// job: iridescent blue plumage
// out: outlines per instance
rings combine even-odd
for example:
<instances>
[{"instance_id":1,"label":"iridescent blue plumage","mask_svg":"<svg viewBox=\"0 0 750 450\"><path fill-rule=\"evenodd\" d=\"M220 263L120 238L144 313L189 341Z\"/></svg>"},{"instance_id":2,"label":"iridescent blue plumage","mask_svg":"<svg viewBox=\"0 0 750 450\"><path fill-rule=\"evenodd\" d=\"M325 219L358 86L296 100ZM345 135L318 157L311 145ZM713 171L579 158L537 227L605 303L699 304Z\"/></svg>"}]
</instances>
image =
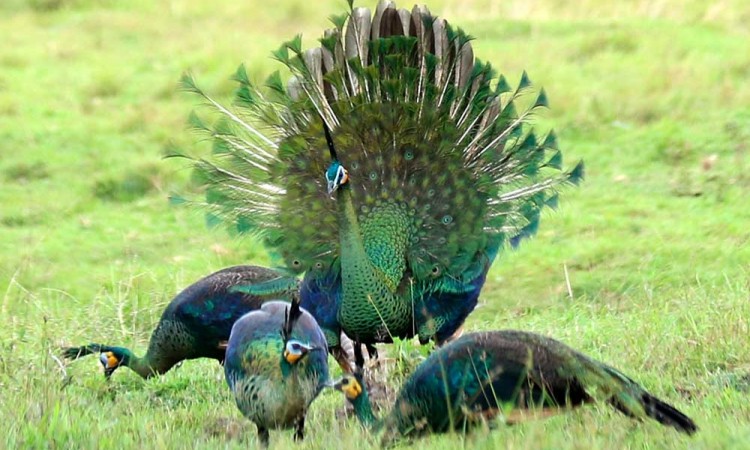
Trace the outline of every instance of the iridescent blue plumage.
<instances>
[{"instance_id":1,"label":"iridescent blue plumage","mask_svg":"<svg viewBox=\"0 0 750 450\"><path fill-rule=\"evenodd\" d=\"M529 418L542 417L563 412L567 409L595 402L607 403L629 417L640 419L648 417L687 434L697 432L697 425L686 415L650 394L634 381L612 367L594 360L553 339L532 333L512 330L467 334L432 353L404 383L390 412L383 420L375 420L361 374L347 375L334 385L353 403L358 419L365 425L383 433L384 442L389 442L400 437L412 437L431 432L463 431L472 426L498 417L512 423Z\"/></svg>"},{"instance_id":2,"label":"iridescent blue plumage","mask_svg":"<svg viewBox=\"0 0 750 450\"><path fill-rule=\"evenodd\" d=\"M223 107L200 90L189 76L183 80L185 88L202 96L222 117L212 126L193 116L192 124L215 140L213 156L195 160L196 170L205 181L207 206L213 213L229 220L234 228L257 234L290 271L304 275L302 302L310 306L324 289L329 289L319 318L335 349L339 329L359 343L370 344L418 335L422 342L433 340L440 344L452 337L475 306L489 268L502 247L513 247L537 230L541 209L555 206L557 193L564 184L579 184L583 174L583 164L562 171L562 158L554 132L539 136L528 123L532 114L547 106L547 94L541 89L522 111L517 100L530 90L530 81L524 72L515 90L490 65L475 58L471 37L423 8L399 9L390 1L380 1L375 12L359 7L333 19L334 28L325 32L319 47L303 50L300 36L284 44L273 54L293 75L286 87L277 73L271 76L262 90L252 84L243 67L234 76L240 84L234 108Z\"/></svg>"},{"instance_id":3,"label":"iridescent blue plumage","mask_svg":"<svg viewBox=\"0 0 750 450\"><path fill-rule=\"evenodd\" d=\"M292 290L285 292L275 289L272 296L242 293L233 289L238 286L261 286L271 282L275 285L290 284L296 287L297 283L294 278L288 278L278 271L256 266L234 266L214 273L189 286L181 292L168 304L152 334L146 355L142 357L135 356L128 348L97 344L90 344L86 346L63 348L63 356L72 359L94 353L102 353L100 359L105 369L105 374L108 378L119 367L128 367L144 378L165 373L178 363L186 359L211 358L223 362L226 344L235 321L248 312L259 308L268 299L291 298Z\"/></svg>"},{"instance_id":4,"label":"iridescent blue plumage","mask_svg":"<svg viewBox=\"0 0 750 450\"><path fill-rule=\"evenodd\" d=\"M295 439L303 439L305 415L309 406L318 394L328 384L327 345L325 337L312 315L301 309L296 299L291 304L282 302L269 302L264 304L259 311L250 312L238 320L233 327L226 352L225 369L226 380L234 395L239 410L257 425L261 444L268 446L269 429L296 427Z\"/></svg>"}]
</instances>

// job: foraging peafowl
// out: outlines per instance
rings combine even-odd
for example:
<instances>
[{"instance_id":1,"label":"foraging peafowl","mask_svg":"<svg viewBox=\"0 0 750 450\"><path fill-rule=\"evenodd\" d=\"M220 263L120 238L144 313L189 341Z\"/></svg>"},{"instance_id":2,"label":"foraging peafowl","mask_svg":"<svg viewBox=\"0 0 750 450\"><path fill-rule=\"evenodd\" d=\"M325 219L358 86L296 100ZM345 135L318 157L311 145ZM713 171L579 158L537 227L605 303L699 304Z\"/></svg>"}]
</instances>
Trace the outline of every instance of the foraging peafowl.
<instances>
[{"instance_id":1,"label":"foraging peafowl","mask_svg":"<svg viewBox=\"0 0 750 450\"><path fill-rule=\"evenodd\" d=\"M230 291L235 285L269 285L274 283L291 284L290 280L277 271L257 266L235 266L213 273L190 286L175 297L165 309L159 322L152 334L146 355L140 358L126 348L97 344L64 348L63 356L71 360L93 353L99 353L105 376L109 378L118 367L126 366L144 378L165 373L182 360L206 357L223 361L227 342L232 326L236 320L248 312L260 308L263 302L270 298Z\"/></svg>"},{"instance_id":2,"label":"foraging peafowl","mask_svg":"<svg viewBox=\"0 0 750 450\"><path fill-rule=\"evenodd\" d=\"M298 299L295 295L291 304L280 302L269 302L264 304L259 311L250 312L238 320L233 327L226 352L225 369L226 380L234 395L238 407L243 414L257 425L260 443L267 447L269 440L269 429L295 427L295 440L303 439L305 415L308 407L322 389L328 385L327 344L324 335L312 315L300 308Z\"/></svg>"},{"instance_id":3,"label":"foraging peafowl","mask_svg":"<svg viewBox=\"0 0 750 450\"><path fill-rule=\"evenodd\" d=\"M428 432L443 432L462 429L500 416L510 423L526 418L541 417L562 412L566 409L594 402L606 402L625 415L637 419L650 418L688 434L696 433L697 425L684 414L650 394L634 381L613 368L593 360L556 340L528 332L508 330L467 334L432 353L415 371L404 384L390 413L382 420L375 419L360 371L346 375L333 386L342 391L354 407L355 413L363 425L383 432L383 440L387 443L401 436L408 437Z\"/></svg>"},{"instance_id":4,"label":"foraging peafowl","mask_svg":"<svg viewBox=\"0 0 750 450\"><path fill-rule=\"evenodd\" d=\"M273 55L294 74L286 87L277 72L268 79L265 91L252 85L242 66L235 75L239 88L234 109L223 106L203 92L188 75L183 78L184 88L200 95L222 117L211 126L192 114L191 125L213 137L213 156L194 160L196 172L207 188L206 205L212 218L228 220L238 231L258 234L291 272L304 275L301 287L302 304L317 318L336 355L341 329L357 343L370 344L418 335L421 342L446 342L457 332L476 305L489 268L500 249L536 232L542 207L557 205L557 189L564 184L576 184L583 178L583 163L561 173L562 157L553 131L540 138L527 124L529 118L548 103L544 90L521 111L516 100L531 89L525 72L515 90L488 64L475 59L469 36L423 8L397 9L391 1L381 1L374 15L361 6L331 20L336 27L325 32L320 47L302 51L300 36L282 45ZM362 365L361 345L355 345L358 366Z\"/></svg>"}]
</instances>

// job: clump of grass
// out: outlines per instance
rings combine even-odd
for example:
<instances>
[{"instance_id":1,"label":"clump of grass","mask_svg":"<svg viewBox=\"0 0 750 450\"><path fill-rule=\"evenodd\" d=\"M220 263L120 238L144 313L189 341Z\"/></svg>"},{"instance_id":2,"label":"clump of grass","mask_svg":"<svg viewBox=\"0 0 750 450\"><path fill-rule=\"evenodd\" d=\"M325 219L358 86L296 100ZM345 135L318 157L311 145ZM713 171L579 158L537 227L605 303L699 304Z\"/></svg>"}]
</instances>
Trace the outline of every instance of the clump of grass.
<instances>
[{"instance_id":1,"label":"clump of grass","mask_svg":"<svg viewBox=\"0 0 750 450\"><path fill-rule=\"evenodd\" d=\"M574 60L584 60L592 58L601 53L612 53L624 55L635 52L638 48L637 38L630 33L623 31L614 31L608 33L602 34L586 39L574 53Z\"/></svg>"},{"instance_id":2,"label":"clump of grass","mask_svg":"<svg viewBox=\"0 0 750 450\"><path fill-rule=\"evenodd\" d=\"M33 181L47 178L50 176L49 171L45 163L41 162L21 162L6 168L3 172L6 180L23 184Z\"/></svg>"},{"instance_id":3,"label":"clump of grass","mask_svg":"<svg viewBox=\"0 0 750 450\"><path fill-rule=\"evenodd\" d=\"M111 0L25 0L27 7L36 12L42 13L66 9L101 6L107 6L113 3Z\"/></svg>"},{"instance_id":4,"label":"clump of grass","mask_svg":"<svg viewBox=\"0 0 750 450\"><path fill-rule=\"evenodd\" d=\"M118 202L130 202L146 196L153 192L160 190L164 182L161 167L153 164L149 164L128 171L122 175L104 178L96 182L93 187L93 193L96 198L107 201Z\"/></svg>"},{"instance_id":5,"label":"clump of grass","mask_svg":"<svg viewBox=\"0 0 750 450\"><path fill-rule=\"evenodd\" d=\"M58 10L66 6L68 6L73 2L64 0L28 0L28 6L33 10L38 12L42 12Z\"/></svg>"},{"instance_id":6,"label":"clump of grass","mask_svg":"<svg viewBox=\"0 0 750 450\"><path fill-rule=\"evenodd\" d=\"M547 334L618 368L695 418L702 430L690 440L650 423L635 424L603 405L543 421L463 435L438 436L408 444L417 449L490 448L743 448L748 440L749 301L747 263L750 259L745 193L750 186L750 125L746 30L750 11L746 1L639 0L632 3L590 0L561 9L561 0L462 1L428 0L429 9L477 36L475 54L512 78L525 69L550 95L552 110L541 119L558 130L567 159L584 158L590 171L581 188L564 192L559 211L545 215L538 235L513 252L503 252L491 269L477 309L466 321L466 330L517 328ZM253 239L237 239L220 230L206 230L202 213L169 207L161 193L188 179L187 163L160 159L159 145L176 138L180 147L195 149L194 138L181 127L195 101L174 89L174 82L185 69L200 72L205 90L224 98L237 86L227 78L242 60L259 84L277 67L267 55L300 30L312 44L331 14L342 12L341 0L326 0L300 8L292 2L252 2L68 0L1 0L0 30L12 30L0 51L0 147L0 406L0 448L246 448L257 444L254 426L239 414L226 387L221 367L213 361L189 361L165 376L146 381L121 370L106 384L96 357L65 364L66 379L52 357L58 346L100 341L124 344L142 355L165 303L189 283L219 268L242 263L267 264L269 255ZM306 442L296 447L289 432L273 433L275 448L377 448L353 418L341 415L345 402L338 393L325 392L311 407ZM429 349L409 340L381 348L386 404ZM573 295L568 297L562 265L567 266ZM677 196L672 181L685 193L702 193L697 197ZM373 7L377 1L357 0L356 5Z\"/></svg>"}]
</instances>

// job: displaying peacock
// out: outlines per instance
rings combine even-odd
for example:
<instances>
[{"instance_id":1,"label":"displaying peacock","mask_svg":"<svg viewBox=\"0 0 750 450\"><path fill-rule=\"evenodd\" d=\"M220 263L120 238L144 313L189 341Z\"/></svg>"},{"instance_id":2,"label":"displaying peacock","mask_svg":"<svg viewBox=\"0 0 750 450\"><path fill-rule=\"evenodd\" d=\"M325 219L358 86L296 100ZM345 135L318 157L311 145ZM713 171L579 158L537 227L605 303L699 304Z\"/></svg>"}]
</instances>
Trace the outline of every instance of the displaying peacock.
<instances>
[{"instance_id":1,"label":"displaying peacock","mask_svg":"<svg viewBox=\"0 0 750 450\"><path fill-rule=\"evenodd\" d=\"M691 419L673 407L651 395L635 382L612 367L593 360L554 339L523 331L506 330L467 334L432 353L405 382L390 413L382 421L375 418L360 372L346 375L334 385L353 404L355 413L362 424L381 432L386 443L400 437L410 437L429 432L443 432L458 430L499 417L511 423L528 418L541 417L563 412L567 409L595 402L606 402L625 415L637 419L650 418L688 434L696 432L698 427Z\"/></svg>"},{"instance_id":2,"label":"displaying peacock","mask_svg":"<svg viewBox=\"0 0 750 450\"><path fill-rule=\"evenodd\" d=\"M235 266L214 273L198 281L181 292L168 304L152 334L146 355L140 358L127 348L97 344L64 348L62 353L66 358L75 359L93 353L99 353L105 376L109 378L116 369L122 366L128 367L144 378L165 373L182 360L206 357L223 361L227 342L234 322L248 312L259 308L268 298L232 291L232 287L239 285L250 285L275 286L277 282L282 285L291 285L293 280L274 270L256 266ZM286 295L291 298L292 291Z\"/></svg>"},{"instance_id":3,"label":"displaying peacock","mask_svg":"<svg viewBox=\"0 0 750 450\"><path fill-rule=\"evenodd\" d=\"M238 407L243 414L257 425L260 443L267 447L269 440L269 429L295 427L295 439L300 441L303 437L306 411L319 392L329 383L327 360L327 344L324 335L312 315L300 308L296 295L291 304L282 302L267 302L257 311L250 312L238 320L233 327L227 348L224 368L227 382L234 395Z\"/></svg>"},{"instance_id":4,"label":"displaying peacock","mask_svg":"<svg viewBox=\"0 0 750 450\"><path fill-rule=\"evenodd\" d=\"M202 96L222 117L211 126L193 114L192 125L214 138L213 155L194 160L197 173L206 186L206 203L212 216L228 219L238 231L258 234L291 272L304 275L301 288L303 306L310 307L336 354L341 329L358 343L370 344L418 335L420 341L445 342L455 334L476 305L489 268L502 246L513 246L536 231L542 207L557 205L557 189L565 183L577 184L583 176L583 164L561 173L562 157L553 131L540 137L526 123L548 101L543 89L521 109L518 99L532 88L525 72L515 90L490 65L474 58L470 36L417 5L411 12L381 0L374 15L361 6L333 19L334 28L326 31L319 47L303 51L299 35L273 54L293 75L286 87L276 72L261 89L252 84L242 66L234 77L240 83L234 107L224 107L198 88L188 75L182 80L185 88ZM358 365L362 366L361 345L355 345Z\"/></svg>"}]
</instances>

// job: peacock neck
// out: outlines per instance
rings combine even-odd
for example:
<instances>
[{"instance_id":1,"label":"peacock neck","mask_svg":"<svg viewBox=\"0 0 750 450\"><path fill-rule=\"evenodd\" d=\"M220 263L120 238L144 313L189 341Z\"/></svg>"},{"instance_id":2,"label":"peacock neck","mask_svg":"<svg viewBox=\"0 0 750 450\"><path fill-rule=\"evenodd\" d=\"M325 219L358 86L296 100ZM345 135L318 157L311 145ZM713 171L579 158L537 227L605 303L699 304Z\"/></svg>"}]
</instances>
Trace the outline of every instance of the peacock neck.
<instances>
[{"instance_id":1,"label":"peacock neck","mask_svg":"<svg viewBox=\"0 0 750 450\"><path fill-rule=\"evenodd\" d=\"M357 418L363 426L369 429L376 430L380 428L381 422L375 415L372 409L369 397L366 392L364 392L351 402L353 406L355 414Z\"/></svg>"},{"instance_id":2,"label":"peacock neck","mask_svg":"<svg viewBox=\"0 0 750 450\"><path fill-rule=\"evenodd\" d=\"M340 318L345 331L353 336L364 341L376 340L385 333L398 334L411 323L410 315L411 307L409 301L401 298L397 292L406 268L406 243L409 236L402 210L393 204L382 205L367 212L367 221L361 224L353 202L351 188L346 184L338 188L337 199L339 214L340 250L342 283L342 299Z\"/></svg>"},{"instance_id":3,"label":"peacock neck","mask_svg":"<svg viewBox=\"0 0 750 450\"><path fill-rule=\"evenodd\" d=\"M114 353L120 353L121 365L126 367L135 372L143 378L146 379L158 373L163 373L158 371L151 362L150 352L144 357L139 357L133 354L129 349L120 348Z\"/></svg>"},{"instance_id":4,"label":"peacock neck","mask_svg":"<svg viewBox=\"0 0 750 450\"><path fill-rule=\"evenodd\" d=\"M359 223L352 199L351 190L347 184L340 187L337 193L337 204L339 212L339 224L340 240L342 255L342 260L345 259L352 261L358 259L369 262L365 252L361 231Z\"/></svg>"},{"instance_id":5,"label":"peacock neck","mask_svg":"<svg viewBox=\"0 0 750 450\"><path fill-rule=\"evenodd\" d=\"M148 361L146 358L133 357L128 365L129 368L137 373L145 379L149 378L157 373L156 371Z\"/></svg>"}]
</instances>

